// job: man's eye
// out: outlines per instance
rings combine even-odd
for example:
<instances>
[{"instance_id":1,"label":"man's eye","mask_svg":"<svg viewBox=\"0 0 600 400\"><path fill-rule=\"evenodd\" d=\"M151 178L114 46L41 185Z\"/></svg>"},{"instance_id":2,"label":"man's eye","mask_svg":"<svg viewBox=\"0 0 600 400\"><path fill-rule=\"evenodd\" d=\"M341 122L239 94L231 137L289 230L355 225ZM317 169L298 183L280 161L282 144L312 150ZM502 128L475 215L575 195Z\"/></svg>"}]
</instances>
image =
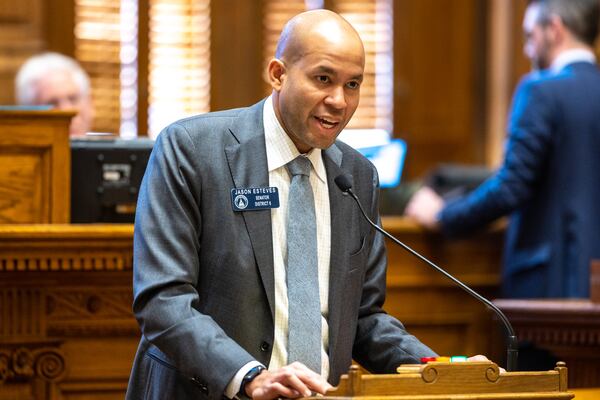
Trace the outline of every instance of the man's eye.
<instances>
[{"instance_id":1,"label":"man's eye","mask_svg":"<svg viewBox=\"0 0 600 400\"><path fill-rule=\"evenodd\" d=\"M356 81L352 81L347 83L347 87L351 89L358 89L360 87L360 83Z\"/></svg>"},{"instance_id":2,"label":"man's eye","mask_svg":"<svg viewBox=\"0 0 600 400\"><path fill-rule=\"evenodd\" d=\"M326 83L330 82L330 80L328 76L322 75L321 76L317 76L317 80L322 83Z\"/></svg>"}]
</instances>

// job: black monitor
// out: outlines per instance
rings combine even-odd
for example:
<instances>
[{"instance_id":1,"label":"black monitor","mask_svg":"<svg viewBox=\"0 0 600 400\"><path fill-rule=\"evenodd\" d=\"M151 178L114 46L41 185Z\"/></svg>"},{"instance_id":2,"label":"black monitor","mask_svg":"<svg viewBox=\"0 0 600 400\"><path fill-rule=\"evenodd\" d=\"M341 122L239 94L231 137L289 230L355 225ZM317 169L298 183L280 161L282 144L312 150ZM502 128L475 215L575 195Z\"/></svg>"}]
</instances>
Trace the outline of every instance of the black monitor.
<instances>
[{"instance_id":1,"label":"black monitor","mask_svg":"<svg viewBox=\"0 0 600 400\"><path fill-rule=\"evenodd\" d=\"M71 139L71 223L129 223L134 221L136 203L139 189L154 142L147 138L139 138L127 140L121 139Z\"/></svg>"}]
</instances>

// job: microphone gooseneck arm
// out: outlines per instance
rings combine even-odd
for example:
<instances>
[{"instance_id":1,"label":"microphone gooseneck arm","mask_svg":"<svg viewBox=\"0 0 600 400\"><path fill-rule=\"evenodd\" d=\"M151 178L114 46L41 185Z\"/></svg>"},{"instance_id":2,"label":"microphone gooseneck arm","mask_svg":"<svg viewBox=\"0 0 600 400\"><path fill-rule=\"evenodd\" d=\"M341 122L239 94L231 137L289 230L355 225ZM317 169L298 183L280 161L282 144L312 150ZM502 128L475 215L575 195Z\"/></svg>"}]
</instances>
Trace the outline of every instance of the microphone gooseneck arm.
<instances>
[{"instance_id":1,"label":"microphone gooseneck arm","mask_svg":"<svg viewBox=\"0 0 600 400\"><path fill-rule=\"evenodd\" d=\"M499 308L490 301L440 267L435 264L390 234L371 220L368 216L358 198L352 190L349 178L343 175L337 177L335 181L339 188L345 193L349 194L355 201L365 219L380 233L402 247L414 256L444 275L473 297L483 303L495 312L502 322L507 331L508 336L507 351L507 371L516 371L517 367L518 347L517 337L509 320Z\"/></svg>"}]
</instances>

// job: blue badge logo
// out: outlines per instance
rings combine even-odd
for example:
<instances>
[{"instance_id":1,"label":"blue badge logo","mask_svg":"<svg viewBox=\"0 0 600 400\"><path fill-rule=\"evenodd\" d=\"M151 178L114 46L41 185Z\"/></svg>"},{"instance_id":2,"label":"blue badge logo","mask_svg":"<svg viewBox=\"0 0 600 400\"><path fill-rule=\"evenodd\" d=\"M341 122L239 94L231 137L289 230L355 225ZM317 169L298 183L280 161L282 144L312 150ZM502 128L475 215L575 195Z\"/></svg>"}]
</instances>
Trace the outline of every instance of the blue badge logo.
<instances>
[{"instance_id":1,"label":"blue badge logo","mask_svg":"<svg viewBox=\"0 0 600 400\"><path fill-rule=\"evenodd\" d=\"M234 203L237 208L241 210L245 209L247 208L249 203L248 198L244 195L237 195L234 200Z\"/></svg>"},{"instance_id":2,"label":"blue badge logo","mask_svg":"<svg viewBox=\"0 0 600 400\"><path fill-rule=\"evenodd\" d=\"M257 187L253 188L237 188L231 189L231 202L233 210L238 212L241 211L251 211L278 208L279 204L278 190L277 187Z\"/></svg>"}]
</instances>

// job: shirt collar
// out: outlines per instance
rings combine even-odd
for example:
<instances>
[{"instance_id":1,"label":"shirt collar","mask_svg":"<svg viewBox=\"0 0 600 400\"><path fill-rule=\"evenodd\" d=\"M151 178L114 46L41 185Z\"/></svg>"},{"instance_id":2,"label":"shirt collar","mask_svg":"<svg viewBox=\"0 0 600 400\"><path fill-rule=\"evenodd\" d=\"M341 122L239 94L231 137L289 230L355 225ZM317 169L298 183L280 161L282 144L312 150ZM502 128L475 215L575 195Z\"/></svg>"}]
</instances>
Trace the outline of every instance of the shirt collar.
<instances>
[{"instance_id":1,"label":"shirt collar","mask_svg":"<svg viewBox=\"0 0 600 400\"><path fill-rule=\"evenodd\" d=\"M300 155L300 153L277 119L272 102L272 96L269 96L264 103L263 116L263 121L265 133L265 137L268 171L270 172L285 165ZM304 155L310 160L317 177L322 181L326 183L326 173L322 157L322 149L314 148Z\"/></svg>"},{"instance_id":2,"label":"shirt collar","mask_svg":"<svg viewBox=\"0 0 600 400\"><path fill-rule=\"evenodd\" d=\"M577 62L586 62L594 64L596 63L596 57L592 51L585 49L580 48L574 49L566 50L560 53L551 64L550 68L552 72L556 73L560 71L565 67L570 64Z\"/></svg>"}]
</instances>

